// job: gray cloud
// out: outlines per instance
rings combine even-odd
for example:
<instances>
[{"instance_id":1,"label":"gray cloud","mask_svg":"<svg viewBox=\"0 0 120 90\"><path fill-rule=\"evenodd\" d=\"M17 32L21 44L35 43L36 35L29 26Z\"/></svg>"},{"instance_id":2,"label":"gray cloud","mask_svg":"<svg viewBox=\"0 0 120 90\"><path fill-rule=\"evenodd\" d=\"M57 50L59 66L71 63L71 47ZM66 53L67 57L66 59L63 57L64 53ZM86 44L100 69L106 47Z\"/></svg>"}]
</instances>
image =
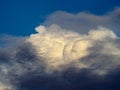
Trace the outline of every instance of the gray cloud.
<instances>
[{"instance_id":1,"label":"gray cloud","mask_svg":"<svg viewBox=\"0 0 120 90\"><path fill-rule=\"evenodd\" d=\"M18 36L14 36L5 34L0 34L0 48L6 47L10 47L13 46L11 47L15 46L15 47L19 45L20 45L22 44L18 42L24 42L24 41L27 37Z\"/></svg>"},{"instance_id":2,"label":"gray cloud","mask_svg":"<svg viewBox=\"0 0 120 90\"><path fill-rule=\"evenodd\" d=\"M19 88L15 86L19 81L20 78L26 76L24 75L29 74L33 72L39 73L43 71L44 69L43 70L42 60L40 63L40 60L35 53L34 48L30 45L32 44L28 43L25 42L26 38L27 37L21 37L5 36L1 38L1 41L4 41L4 43L0 49L0 90L16 90Z\"/></svg>"},{"instance_id":3,"label":"gray cloud","mask_svg":"<svg viewBox=\"0 0 120 90\"><path fill-rule=\"evenodd\" d=\"M16 37L8 35L1 35L0 38L0 90L67 90L80 90L78 89L87 90L91 89L96 90L118 90L120 89L119 85L120 81L119 77L120 73L120 37L116 35L117 34L113 32L119 32L120 15L120 9L118 8L113 11L107 13L101 16L99 16L89 13L81 12L77 14L71 14L63 11L59 11L54 13L50 15L44 23L45 26L39 26L36 28L37 34L31 34L30 37Z\"/></svg>"},{"instance_id":4,"label":"gray cloud","mask_svg":"<svg viewBox=\"0 0 120 90\"><path fill-rule=\"evenodd\" d=\"M120 8L115 8L114 11L108 12L103 15L97 15L90 13L86 12L82 12L75 14L70 13L63 11L58 11L49 15L47 19L43 24L44 25L49 26L53 24L56 24L62 27L63 28L72 30L76 31L80 33L86 33L91 29L95 29L99 26L101 26L109 28L116 32L119 32L120 24Z\"/></svg>"}]
</instances>

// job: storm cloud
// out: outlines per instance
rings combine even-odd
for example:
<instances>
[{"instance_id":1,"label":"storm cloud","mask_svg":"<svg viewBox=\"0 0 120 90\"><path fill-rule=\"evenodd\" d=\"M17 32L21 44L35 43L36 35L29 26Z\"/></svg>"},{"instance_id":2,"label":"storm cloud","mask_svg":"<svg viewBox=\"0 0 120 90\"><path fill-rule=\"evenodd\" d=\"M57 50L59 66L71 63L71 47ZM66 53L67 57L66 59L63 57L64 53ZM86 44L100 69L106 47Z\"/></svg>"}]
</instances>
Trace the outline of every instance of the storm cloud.
<instances>
[{"instance_id":1,"label":"storm cloud","mask_svg":"<svg viewBox=\"0 0 120 90\"><path fill-rule=\"evenodd\" d=\"M77 14L73 14L62 11L55 12L49 16L43 24L35 28L37 33L31 35L26 37L18 37L7 35L1 35L0 38L0 90L76 90L80 89L85 90L89 90L93 89L100 90L116 90L120 89L119 85L120 81L119 77L120 75L120 67L119 69L120 63L120 41L119 33L119 26L120 22L119 21L120 9L116 8L115 10L103 15L99 16L91 14L92 13L81 12Z\"/></svg>"}]
</instances>

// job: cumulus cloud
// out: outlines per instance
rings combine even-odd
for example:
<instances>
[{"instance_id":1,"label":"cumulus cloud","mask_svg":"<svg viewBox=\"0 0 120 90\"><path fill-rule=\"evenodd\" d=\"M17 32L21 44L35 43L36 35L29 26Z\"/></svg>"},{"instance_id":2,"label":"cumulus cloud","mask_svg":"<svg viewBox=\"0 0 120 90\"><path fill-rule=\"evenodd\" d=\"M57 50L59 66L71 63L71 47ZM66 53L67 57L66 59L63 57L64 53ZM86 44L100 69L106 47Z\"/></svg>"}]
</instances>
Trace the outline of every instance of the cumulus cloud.
<instances>
[{"instance_id":1,"label":"cumulus cloud","mask_svg":"<svg viewBox=\"0 0 120 90\"><path fill-rule=\"evenodd\" d=\"M106 28L100 27L96 30L91 30L87 33L89 34L81 34L66 30L56 25L53 25L49 27L40 26L36 28L38 33L37 34L33 34L26 40L32 44L36 51L38 56L44 58L44 62L48 65L47 66L48 71L53 70L62 70L64 66L65 68L73 63L74 63L73 67L82 68L91 68L98 72L100 74L105 73L120 64L119 61L120 57L119 53L120 54L119 42L116 42L120 40L119 39L114 32ZM97 68L95 67L100 66ZM43 32L42 30L43 28Z\"/></svg>"},{"instance_id":2,"label":"cumulus cloud","mask_svg":"<svg viewBox=\"0 0 120 90\"><path fill-rule=\"evenodd\" d=\"M26 37L15 37L8 35L1 35L0 38L0 90L58 90L76 90L80 89L85 90L93 89L98 90L111 90L120 89L118 84L120 80L119 78L120 72L119 74L120 68L120 37L114 32L118 32L119 26L119 14L120 10L118 7L117 9L104 15L100 16L94 15L89 13L81 12L77 14L72 14L64 12L63 11L54 13L48 17L47 21L44 22L44 25L37 26L35 29L37 33Z\"/></svg>"},{"instance_id":3,"label":"cumulus cloud","mask_svg":"<svg viewBox=\"0 0 120 90\"><path fill-rule=\"evenodd\" d=\"M80 33L86 33L91 29L95 29L99 26L101 26L112 29L113 30L116 32L119 32L120 24L119 26L120 22L120 8L115 8L113 11L105 13L104 15L96 15L91 13L85 12L81 12L74 14L63 11L57 11L48 16L47 20L43 23L43 25L48 26L53 25L51 24L56 24L62 27L62 28L69 29L76 31Z\"/></svg>"}]
</instances>

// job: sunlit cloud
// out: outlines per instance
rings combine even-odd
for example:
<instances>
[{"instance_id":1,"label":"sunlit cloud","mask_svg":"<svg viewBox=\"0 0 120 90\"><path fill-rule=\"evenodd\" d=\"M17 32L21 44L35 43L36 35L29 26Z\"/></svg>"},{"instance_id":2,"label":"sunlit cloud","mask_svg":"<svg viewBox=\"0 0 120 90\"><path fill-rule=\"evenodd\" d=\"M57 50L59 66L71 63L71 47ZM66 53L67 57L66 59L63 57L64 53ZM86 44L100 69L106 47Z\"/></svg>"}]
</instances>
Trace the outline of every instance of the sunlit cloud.
<instances>
[{"instance_id":1,"label":"sunlit cloud","mask_svg":"<svg viewBox=\"0 0 120 90\"><path fill-rule=\"evenodd\" d=\"M18 37L7 35L1 35L0 38L0 90L32 90L28 87L34 88L37 84L38 89L46 89L54 87L60 87L60 90L66 89L71 90L80 89L84 90L88 90L85 86L93 87L93 84L96 84L96 86L102 85L104 86L100 88L108 89L106 82L110 80L108 84L113 84L114 87L114 82L118 83L117 79L117 75L120 75L119 71L120 61L120 36L115 32L119 32L120 9L116 8L115 10L100 16L91 14L92 13L81 12L77 14L68 13L63 11L59 11L49 15L45 22L41 25L35 28L36 33L29 36L23 37ZM95 87L91 89L99 89Z\"/></svg>"}]
</instances>

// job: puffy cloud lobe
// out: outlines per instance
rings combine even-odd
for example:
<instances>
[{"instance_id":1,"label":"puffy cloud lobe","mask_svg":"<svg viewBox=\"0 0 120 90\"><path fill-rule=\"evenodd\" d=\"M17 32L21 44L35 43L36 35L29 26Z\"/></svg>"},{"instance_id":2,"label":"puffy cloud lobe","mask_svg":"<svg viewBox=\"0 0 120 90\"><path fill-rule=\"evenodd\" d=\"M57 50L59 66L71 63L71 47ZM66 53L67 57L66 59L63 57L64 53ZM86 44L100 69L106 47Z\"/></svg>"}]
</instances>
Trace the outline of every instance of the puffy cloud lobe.
<instances>
[{"instance_id":1,"label":"puffy cloud lobe","mask_svg":"<svg viewBox=\"0 0 120 90\"><path fill-rule=\"evenodd\" d=\"M63 11L57 11L48 16L47 20L43 23L43 25L48 26L53 25L51 24L56 24L62 27L62 28L69 29L76 31L80 33L84 33L86 34L89 30L94 28L95 29L99 26L101 26L112 29L113 30L116 32L119 32L120 24L119 26L120 22L120 8L115 8L114 11L108 12L103 15L96 15L86 12L82 12L74 14Z\"/></svg>"},{"instance_id":2,"label":"puffy cloud lobe","mask_svg":"<svg viewBox=\"0 0 120 90\"><path fill-rule=\"evenodd\" d=\"M76 67L81 69L86 68L93 69L93 72L100 74L106 74L109 70L113 69L119 65L120 63L119 61L120 57L120 51L119 44L117 44L117 41L119 41L119 39L114 32L108 29L101 27L100 26L98 30L90 30L88 34L84 34L74 33L74 32L63 29L60 27L56 25L51 25L53 26L47 27L41 26L37 27L37 34L33 34L26 40L29 42L34 46L37 53L40 57L44 58L44 62L47 64L46 69L50 72L56 70L60 71L63 70L63 66L65 68L70 66L73 62L74 63L73 67ZM43 28L43 32L42 30Z\"/></svg>"}]
</instances>

